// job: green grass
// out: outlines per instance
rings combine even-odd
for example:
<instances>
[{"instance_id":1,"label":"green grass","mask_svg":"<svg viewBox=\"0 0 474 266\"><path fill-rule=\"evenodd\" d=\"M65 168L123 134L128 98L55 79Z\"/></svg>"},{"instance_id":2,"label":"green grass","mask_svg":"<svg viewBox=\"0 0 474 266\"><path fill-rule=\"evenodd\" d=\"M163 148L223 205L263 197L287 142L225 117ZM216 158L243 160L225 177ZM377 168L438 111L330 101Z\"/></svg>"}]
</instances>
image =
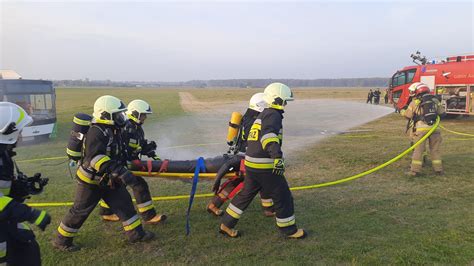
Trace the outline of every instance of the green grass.
<instances>
[{"instance_id":1,"label":"green grass","mask_svg":"<svg viewBox=\"0 0 474 266\"><path fill-rule=\"evenodd\" d=\"M36 231L45 265L60 264L208 264L434 264L471 264L474 259L474 181L473 155L474 140L457 140L467 138L443 133L443 158L446 170L446 176L434 176L428 164L424 169L424 176L413 178L405 175L410 161L408 157L372 175L337 186L294 192L297 223L309 231L309 238L301 241L287 241L278 234L273 219L263 217L258 202L254 202L244 214L238 226L244 235L239 239L227 239L216 233L219 221L205 212L206 199L196 199L192 212L192 234L185 237L185 222L186 200L176 201L156 202L157 209L169 214L169 222L160 226L147 228L157 234L157 239L151 243L130 245L126 244L120 225L101 222L96 211L90 216L75 241L85 249L72 254L58 252L52 249L50 242L56 228L68 208L45 208L53 215L53 224L44 232ZM288 159L287 177L291 186L304 185L339 179L371 168L393 157L408 147L409 142L403 134L406 121L393 114L360 127L372 131L349 135L334 136L312 146L297 156ZM81 110L89 112L96 97L105 93L116 95L126 101L139 97L149 100L158 114L154 121L184 114L178 104L178 90L152 90L122 89L118 90L58 89L59 138L51 143L19 148L19 159L64 155L65 142L72 114ZM50 178L50 183L42 195L36 197L31 201L71 201L76 181L70 179L65 165L53 166L58 160L19 164L27 174L39 171ZM191 185L179 181L148 179L154 196L188 194ZM442 121L447 128L464 132L474 132L474 118ZM208 99L211 94L208 90L200 91L192 90L197 99ZM198 193L208 193L212 184L203 182L198 185Z\"/></svg>"}]
</instances>

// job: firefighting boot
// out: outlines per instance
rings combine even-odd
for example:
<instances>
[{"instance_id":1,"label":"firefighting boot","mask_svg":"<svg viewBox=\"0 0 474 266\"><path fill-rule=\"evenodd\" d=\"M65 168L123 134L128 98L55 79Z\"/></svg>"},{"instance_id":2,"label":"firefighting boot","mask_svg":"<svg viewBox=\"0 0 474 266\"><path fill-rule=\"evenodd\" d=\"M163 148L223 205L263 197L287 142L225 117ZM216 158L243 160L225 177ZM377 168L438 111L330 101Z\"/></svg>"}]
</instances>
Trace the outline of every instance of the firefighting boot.
<instances>
[{"instance_id":1,"label":"firefighting boot","mask_svg":"<svg viewBox=\"0 0 474 266\"><path fill-rule=\"evenodd\" d=\"M223 211L217 207L214 203L210 202L207 206L207 211L215 216L221 216L223 215Z\"/></svg>"},{"instance_id":2,"label":"firefighting boot","mask_svg":"<svg viewBox=\"0 0 474 266\"><path fill-rule=\"evenodd\" d=\"M409 171L405 173L407 174L406 175L414 177L422 175L418 172L413 171Z\"/></svg>"},{"instance_id":3,"label":"firefighting boot","mask_svg":"<svg viewBox=\"0 0 474 266\"><path fill-rule=\"evenodd\" d=\"M128 241L131 243L143 242L147 242L151 240L155 237L155 234L152 232L143 230L143 233L139 234L133 234L129 235L129 237Z\"/></svg>"},{"instance_id":4,"label":"firefighting boot","mask_svg":"<svg viewBox=\"0 0 474 266\"><path fill-rule=\"evenodd\" d=\"M443 176L445 174L444 171L440 170L442 171L435 171L435 174L438 176Z\"/></svg>"},{"instance_id":5,"label":"firefighting boot","mask_svg":"<svg viewBox=\"0 0 474 266\"><path fill-rule=\"evenodd\" d=\"M73 238L71 237L65 237L57 235L52 241L52 244L54 248L60 251L72 252L79 251L81 248L73 243Z\"/></svg>"},{"instance_id":6,"label":"firefighting boot","mask_svg":"<svg viewBox=\"0 0 474 266\"><path fill-rule=\"evenodd\" d=\"M144 221L145 224L154 225L158 224L162 224L167 218L167 216L165 215L160 214L156 214L155 216L148 220Z\"/></svg>"},{"instance_id":7,"label":"firefighting boot","mask_svg":"<svg viewBox=\"0 0 474 266\"><path fill-rule=\"evenodd\" d=\"M103 221L110 222L115 222L120 221L120 219L116 214L113 214L109 215L101 215Z\"/></svg>"},{"instance_id":8,"label":"firefighting boot","mask_svg":"<svg viewBox=\"0 0 474 266\"><path fill-rule=\"evenodd\" d=\"M240 232L238 230L231 228L228 227L223 224L220 225L220 229L219 231L220 233L232 238L236 238L240 236Z\"/></svg>"},{"instance_id":9,"label":"firefighting boot","mask_svg":"<svg viewBox=\"0 0 474 266\"><path fill-rule=\"evenodd\" d=\"M302 239L306 237L307 235L306 231L303 229L298 229L294 234L290 235L287 236L288 239Z\"/></svg>"}]
</instances>

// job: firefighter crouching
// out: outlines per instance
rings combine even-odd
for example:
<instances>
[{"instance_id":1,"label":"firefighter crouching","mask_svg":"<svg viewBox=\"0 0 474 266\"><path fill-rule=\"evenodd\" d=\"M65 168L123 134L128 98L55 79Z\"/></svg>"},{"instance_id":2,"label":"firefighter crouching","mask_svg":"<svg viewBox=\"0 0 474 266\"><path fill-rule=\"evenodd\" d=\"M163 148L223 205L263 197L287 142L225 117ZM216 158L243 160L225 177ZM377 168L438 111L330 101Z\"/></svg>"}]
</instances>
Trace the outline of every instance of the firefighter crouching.
<instances>
[{"instance_id":1,"label":"firefighter crouching","mask_svg":"<svg viewBox=\"0 0 474 266\"><path fill-rule=\"evenodd\" d=\"M26 222L37 225L43 232L51 220L50 216L44 211L33 209L24 204L23 201L31 195L40 193L43 186L47 184L47 179L40 178L40 174L36 174L35 177L26 177L17 169L17 175L14 174L15 168L15 164L12 157L16 155L14 151L19 134L24 127L30 124L33 120L22 108L15 104L7 102L0 102L0 214L0 264L6 263L10 265L41 265L40 249L33 232ZM34 188L34 182L39 182Z\"/></svg>"},{"instance_id":2,"label":"firefighter crouching","mask_svg":"<svg viewBox=\"0 0 474 266\"><path fill-rule=\"evenodd\" d=\"M409 88L410 93L413 99L406 108L401 110L401 115L409 119L407 127L407 130L412 143L415 143L421 139L432 127L438 116L444 114L444 109L436 96L430 94L430 88L424 83L417 82L412 84ZM433 169L437 175L444 175L440 150L442 139L440 131L437 128L430 136L428 139L430 151L430 156ZM410 170L407 174L412 176L416 176L420 174L423 166L423 158L425 150L425 144L424 142L417 146L413 152Z\"/></svg>"},{"instance_id":3,"label":"firefighter crouching","mask_svg":"<svg viewBox=\"0 0 474 266\"><path fill-rule=\"evenodd\" d=\"M263 93L256 93L250 99L248 108L245 113L240 124L239 129L233 149L231 152L235 154L234 159L229 161L221 167L217 173L215 183L213 189L215 195L207 206L207 211L216 216L221 216L224 212L219 208L229 199L231 199L242 189L244 178L239 176L228 180L221 185L221 181L224 175L233 169L234 165L240 165L240 161L243 160L247 147L247 138L251 127L258 115L263 111L266 106ZM260 191L261 202L263 209L264 216L271 217L275 215L273 208L273 202L271 198Z\"/></svg>"},{"instance_id":4,"label":"firefighter crouching","mask_svg":"<svg viewBox=\"0 0 474 266\"><path fill-rule=\"evenodd\" d=\"M127 107L127 114L129 121L123 131L124 140L127 145L127 158L128 164L133 163L140 163L141 156L144 155L154 160L160 160L155 151L157 147L156 143L153 141L149 142L145 137L144 131L142 127L148 115L153 113L149 104L142 100L133 100ZM138 211L146 224L157 224L167 219L166 215L157 214L152 202L151 194L147 183L143 177L136 176L133 183L129 184L133 191ZM100 214L105 221L118 221L119 217L115 215L106 203L102 199L100 202Z\"/></svg>"},{"instance_id":5,"label":"firefighter crouching","mask_svg":"<svg viewBox=\"0 0 474 266\"><path fill-rule=\"evenodd\" d=\"M92 124L85 137L83 155L76 173L77 185L73 205L63 219L58 228L56 236L53 241L53 246L58 249L66 251L75 251L80 248L73 243L73 239L77 234L80 228L102 198L120 219L129 241L133 242L146 241L153 238L154 234L143 229L140 218L135 210L130 196L124 184L132 182L136 178L126 169L126 162L123 157L125 149L121 134L122 127L126 124L127 118L125 112L127 107L118 98L107 95L98 98L95 103Z\"/></svg>"},{"instance_id":6,"label":"firefighter crouching","mask_svg":"<svg viewBox=\"0 0 474 266\"><path fill-rule=\"evenodd\" d=\"M304 238L307 233L302 229L298 229L295 220L293 198L290 190L284 175L284 163L283 154L281 149L282 139L282 128L283 110L288 101L292 101L293 97L291 89L286 85L279 83L271 83L264 91L265 97L268 107L260 113L252 126L247 139L247 148L245 156L245 162L246 176L243 189L232 200L221 219L220 232L230 237L239 237L239 232L234 229L243 212L249 205L259 191L263 191L272 198L276 215L276 223L281 232L289 238L295 239Z\"/></svg>"}]
</instances>

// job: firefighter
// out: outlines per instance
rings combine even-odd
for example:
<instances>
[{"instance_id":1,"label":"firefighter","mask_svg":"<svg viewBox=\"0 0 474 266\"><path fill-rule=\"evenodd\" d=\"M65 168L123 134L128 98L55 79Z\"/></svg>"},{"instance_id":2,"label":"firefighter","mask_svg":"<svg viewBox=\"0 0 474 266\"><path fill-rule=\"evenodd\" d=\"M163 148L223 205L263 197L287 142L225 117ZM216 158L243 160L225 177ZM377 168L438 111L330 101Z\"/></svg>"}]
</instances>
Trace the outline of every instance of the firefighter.
<instances>
[{"instance_id":1,"label":"firefighter","mask_svg":"<svg viewBox=\"0 0 474 266\"><path fill-rule=\"evenodd\" d=\"M0 263L6 263L10 265L41 265L40 249L33 232L25 221L34 224L44 231L46 227L51 221L50 215L43 211L33 209L22 203L29 194L27 190L14 174L15 168L15 164L12 157L16 155L14 149L20 133L22 129L33 121L23 108L15 104L7 102L0 102L0 212Z\"/></svg>"},{"instance_id":2,"label":"firefighter","mask_svg":"<svg viewBox=\"0 0 474 266\"><path fill-rule=\"evenodd\" d=\"M145 137L144 131L142 127L148 115L153 113L151 107L146 101L136 99L129 103L126 113L129 119L129 123L125 126L124 132L124 139L128 146L127 149L127 164L136 163L140 163L141 156L144 155L155 160L160 160L155 151L157 147L156 143L153 141L148 141ZM131 184L138 211L146 224L157 224L162 222L167 219L166 215L157 214L152 202L150 191L147 183L143 177L136 176L136 183ZM100 213L104 221L118 221L119 217L113 213L109 207L104 201L100 201Z\"/></svg>"},{"instance_id":3,"label":"firefighter","mask_svg":"<svg viewBox=\"0 0 474 266\"><path fill-rule=\"evenodd\" d=\"M207 206L207 211L216 216L220 216L224 213L220 208L224 202L230 199L242 189L243 183L243 177L237 177L229 180L220 187L221 180L226 173L236 164L239 164L244 157L247 146L247 138L251 127L258 115L263 111L266 106L263 93L256 93L250 99L248 108L243 116L239 134L238 133L239 139L237 142L235 151L237 152L236 156L221 167L216 176L216 180L213 189L214 193L216 194ZM264 216L271 217L275 215L273 207L273 203L272 199L265 195L260 191L261 202L263 210Z\"/></svg>"},{"instance_id":4,"label":"firefighter","mask_svg":"<svg viewBox=\"0 0 474 266\"><path fill-rule=\"evenodd\" d=\"M153 238L154 234L143 229L141 221L134 208L130 195L126 189L125 184L135 183L136 177L129 172L126 166L126 147L122 139L121 131L127 122L126 107L121 100L113 96L106 95L98 98L95 103L92 124L86 135L83 152L83 156L76 173L77 184L74 203L59 225L56 236L53 241L53 246L59 250L70 251L76 251L80 248L73 243L73 239L89 215L93 211L100 199L104 200L111 208L121 221L129 242L138 242L147 241Z\"/></svg>"},{"instance_id":5,"label":"firefighter","mask_svg":"<svg viewBox=\"0 0 474 266\"><path fill-rule=\"evenodd\" d=\"M410 85L409 89L412 99L410 103L406 108L401 110L401 115L409 119L407 130L412 143L415 143L421 139L432 127L432 125L438 116L444 114L444 109L438 99L434 96L429 94L430 90L426 84L419 82L417 82ZM437 128L428 139L432 164L434 170L437 175L444 175L440 151L440 147L442 140L440 131ZM407 174L411 176L416 176L420 174L422 169L425 149L425 144L424 142L417 146L413 152L410 170ZM431 115L431 118L427 118Z\"/></svg>"},{"instance_id":6,"label":"firefighter","mask_svg":"<svg viewBox=\"0 0 474 266\"><path fill-rule=\"evenodd\" d=\"M262 190L265 194L270 196L273 200L277 225L281 232L289 238L296 239L305 238L306 232L302 229L298 229L295 222L293 198L286 180L284 174L285 169L283 155L281 148L282 142L282 128L283 110L288 101L293 101L293 95L291 89L287 86L281 83L273 83L265 88L264 93L268 108L266 108L260 113L252 126L247 139L247 148L245 156L245 162L246 176L243 189L232 200L221 219L220 232L230 237L237 237L241 234L234 228L243 212L249 205L258 192Z\"/></svg>"},{"instance_id":7,"label":"firefighter","mask_svg":"<svg viewBox=\"0 0 474 266\"><path fill-rule=\"evenodd\" d=\"M372 104L374 95L374 93L371 88L369 92L368 91L367 99L366 103L368 103Z\"/></svg>"}]
</instances>

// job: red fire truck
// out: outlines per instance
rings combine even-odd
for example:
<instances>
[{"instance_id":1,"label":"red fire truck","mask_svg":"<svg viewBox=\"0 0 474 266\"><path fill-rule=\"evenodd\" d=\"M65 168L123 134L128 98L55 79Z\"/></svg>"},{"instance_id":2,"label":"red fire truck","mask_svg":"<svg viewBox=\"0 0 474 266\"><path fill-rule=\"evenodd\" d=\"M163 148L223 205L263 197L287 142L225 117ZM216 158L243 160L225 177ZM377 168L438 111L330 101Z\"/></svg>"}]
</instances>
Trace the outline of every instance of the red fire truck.
<instances>
[{"instance_id":1,"label":"red fire truck","mask_svg":"<svg viewBox=\"0 0 474 266\"><path fill-rule=\"evenodd\" d=\"M396 109L400 110L408 103L409 99L408 87L415 82L423 82L429 86L433 94L439 95L448 114L457 114L474 115L474 54L451 56L445 58L441 60L428 60L417 51L417 53L410 55L416 65L405 67L394 74L389 83L389 96Z\"/></svg>"}]
</instances>

